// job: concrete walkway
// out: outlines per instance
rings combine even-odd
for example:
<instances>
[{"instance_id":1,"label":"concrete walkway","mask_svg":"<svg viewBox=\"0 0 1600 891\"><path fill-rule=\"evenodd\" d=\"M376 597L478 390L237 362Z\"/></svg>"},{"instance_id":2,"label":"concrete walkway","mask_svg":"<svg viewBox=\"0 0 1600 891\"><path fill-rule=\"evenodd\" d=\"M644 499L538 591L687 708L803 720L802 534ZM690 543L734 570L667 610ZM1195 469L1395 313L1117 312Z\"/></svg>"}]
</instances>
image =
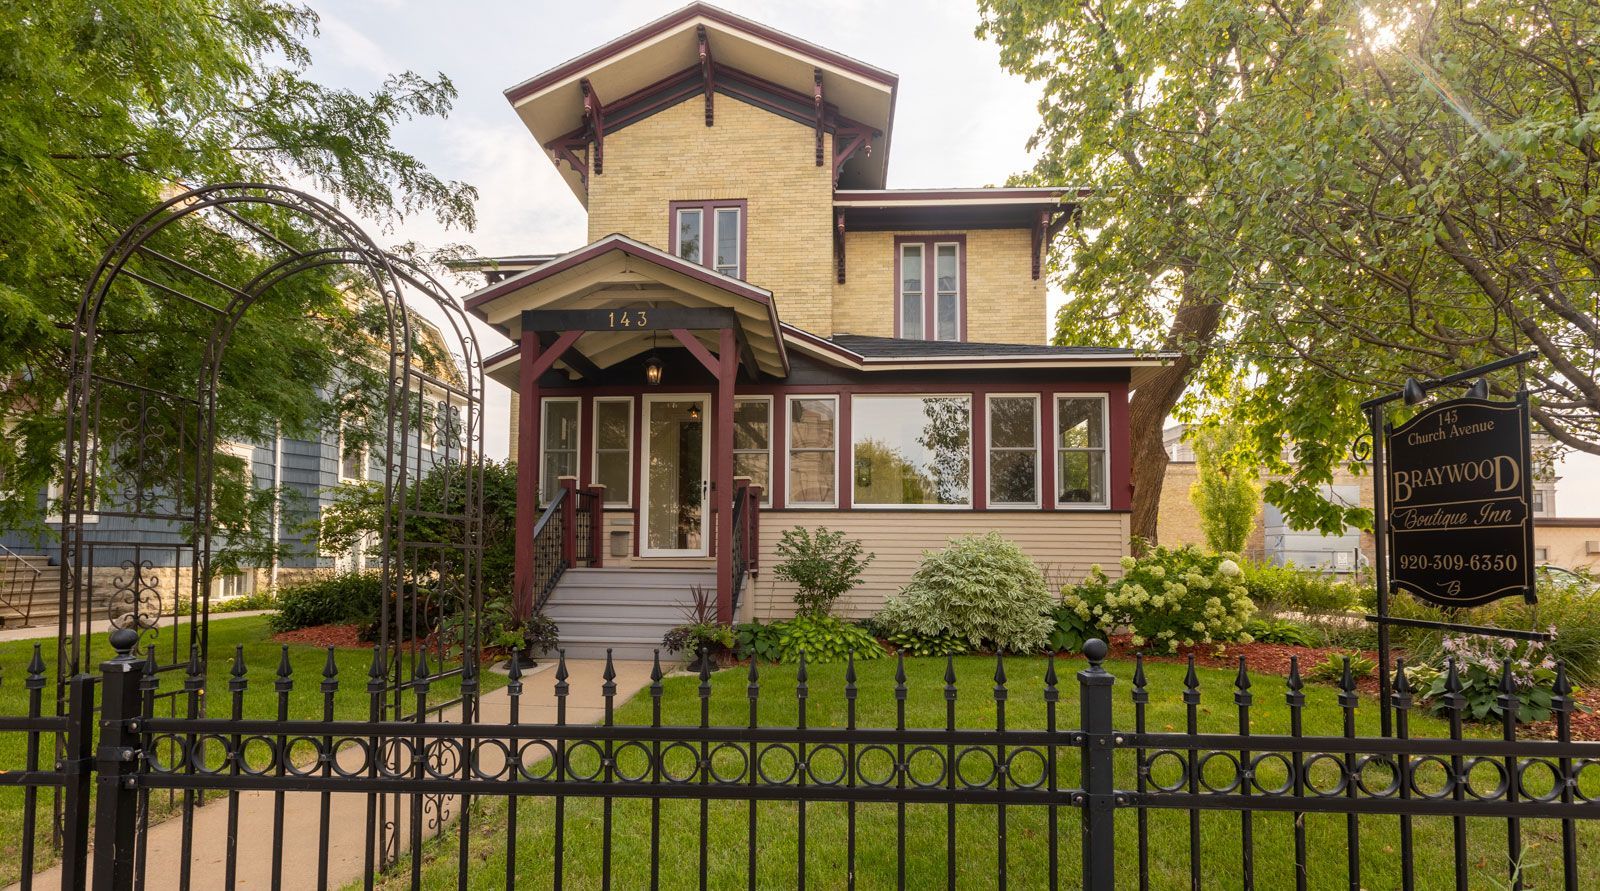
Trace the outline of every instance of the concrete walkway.
<instances>
[{"instance_id":1,"label":"concrete walkway","mask_svg":"<svg viewBox=\"0 0 1600 891\"><path fill-rule=\"evenodd\" d=\"M321 798L319 793L289 793L284 796L283 888L316 888ZM271 888L274 794L267 792L240 793L236 888ZM328 887L339 888L361 879L365 868L366 794L335 794L330 801ZM194 811L191 889L224 888L228 805L220 798ZM175 817L148 829L146 890L177 889L181 847L181 821ZM567 701L568 723L597 723L603 718L604 704L601 689L604 660L568 660L570 691ZM519 717L523 723L555 723L554 675L546 666L525 681ZM618 705L648 684L651 665L646 662L616 662ZM481 723L509 723L510 698L504 687L481 697ZM35 875L34 888L44 891L61 887L59 866ZM409 849L408 813L401 813L401 852ZM447 799L444 806L452 821L460 814L459 799ZM448 827L430 827L429 837ZM485 762L481 768L492 771L495 766Z\"/></svg>"}]
</instances>

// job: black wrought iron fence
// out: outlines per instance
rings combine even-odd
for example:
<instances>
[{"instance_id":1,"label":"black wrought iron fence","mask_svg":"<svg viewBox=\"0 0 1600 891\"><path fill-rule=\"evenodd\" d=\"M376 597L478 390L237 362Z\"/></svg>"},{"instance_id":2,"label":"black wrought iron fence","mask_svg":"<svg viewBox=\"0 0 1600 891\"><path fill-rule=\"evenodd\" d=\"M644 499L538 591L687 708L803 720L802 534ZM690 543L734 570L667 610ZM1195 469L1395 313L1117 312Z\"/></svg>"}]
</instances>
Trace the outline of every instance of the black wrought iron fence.
<instances>
[{"instance_id":1,"label":"black wrought iron fence","mask_svg":"<svg viewBox=\"0 0 1600 891\"><path fill-rule=\"evenodd\" d=\"M0 719L0 731L25 735L26 766L0 775L0 786L22 787L30 822L42 788L56 788L66 801L63 888L83 888L89 865L90 780L95 780L93 870L97 888L141 888L154 869L175 874L180 889L266 880L273 887L327 886L332 860L357 858L367 884L478 887L806 887L1033 887L1132 888L1483 887L1488 872L1504 887L1592 889L1597 875L1584 853L1600 841L1600 743L1572 740L1573 691L1558 683L1553 739L1518 739L1519 694L1506 688L1500 737L1468 734L1459 681L1446 679L1444 736L1411 737L1414 695L1401 674L1395 689L1396 737L1363 736L1362 698L1348 673L1335 693L1341 733L1306 734L1307 688L1292 665L1271 714L1242 662L1227 700L1207 701L1192 660L1179 690L1153 689L1142 658L1133 665L1128 698L1118 696L1103 644L1091 640L1075 684L1058 682L1056 661L995 660L992 679L958 681L955 660L915 666L920 690L901 661L864 684L853 663L815 689L817 673L800 664L775 694L755 663L735 674L670 681L656 661L630 723L620 723L617 667L605 660L594 723L574 720L572 677L563 659L549 675L531 677L517 662L491 709L475 675L463 679L464 711L452 721L381 721L387 666L374 654L365 721L335 716L341 681L333 669L318 680L320 715L293 716L297 680L286 657L269 671L234 660L215 717L154 715L148 661L131 650L135 635L118 632L115 659L72 682L73 718L41 716L44 662L29 667L27 717ZM147 862L152 791L181 795L179 862ZM242 704L259 675L269 674L276 717L250 719ZM432 677L424 654L409 690L416 715L429 715ZM241 818L251 825L272 836L266 859L241 853ZM284 850L316 839L315 865L298 873L284 863ZM195 822L197 800L209 794L226 800L209 808L217 837ZM32 821L24 829L22 874L37 864ZM925 717L930 698L943 701L943 722L911 719L908 701ZM68 755L52 770L40 761L59 733ZM197 698L207 682L196 664L181 685ZM741 692L746 720L729 723L731 685ZM221 853L220 878L190 868ZM863 725L862 694L873 697L869 713L892 720ZM1031 671L1025 684L1007 676L1022 663ZM926 689L934 667L943 667L942 685ZM672 722L688 705L699 720ZM1226 718L1230 732L1202 730Z\"/></svg>"}]
</instances>

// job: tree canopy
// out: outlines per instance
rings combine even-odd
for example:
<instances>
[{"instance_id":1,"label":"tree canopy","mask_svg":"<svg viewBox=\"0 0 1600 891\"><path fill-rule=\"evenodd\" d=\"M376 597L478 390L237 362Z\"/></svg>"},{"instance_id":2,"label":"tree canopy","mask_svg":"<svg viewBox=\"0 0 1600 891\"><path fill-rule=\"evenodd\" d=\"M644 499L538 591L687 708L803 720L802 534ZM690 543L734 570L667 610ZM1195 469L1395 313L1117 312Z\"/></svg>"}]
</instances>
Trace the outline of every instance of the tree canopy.
<instances>
[{"instance_id":1,"label":"tree canopy","mask_svg":"<svg viewBox=\"0 0 1600 891\"><path fill-rule=\"evenodd\" d=\"M981 33L1000 44L1003 65L1042 86L1037 165L1021 180L1090 188L1078 228L1053 254L1054 275L1070 296L1057 324L1058 341L1121 343L1178 350L1183 357L1135 400L1136 535L1152 515L1166 456L1149 448L1170 411L1249 429L1241 457L1287 475L1265 489L1293 521L1331 531L1369 516L1328 504L1317 493L1366 427L1358 403L1413 377L1435 377L1532 348L1540 357L1525 371L1536 423L1564 447L1600 454L1600 290L1600 106L1598 102L1600 7L1588 0L1477 0L1352 2L1348 0L1097 0L1081 4L980 0ZM1520 386L1515 373L1493 378L1492 391L1503 398Z\"/></svg>"},{"instance_id":2,"label":"tree canopy","mask_svg":"<svg viewBox=\"0 0 1600 891\"><path fill-rule=\"evenodd\" d=\"M398 72L367 93L327 87L308 78L308 40L316 34L317 16L306 7L269 0L16 0L0 18L0 222L0 428L0 524L37 521L37 494L60 463L62 400L71 323L93 265L115 235L163 199L194 185L252 181L301 184L369 218L389 222L408 214L429 213L448 225L471 228L476 194L472 187L442 179L392 143L393 128L406 120L447 114L456 93L447 77ZM274 432L307 435L372 394L362 376L387 324L380 306L350 296L361 284L334 269L301 278L246 313L229 346L220 385L218 437L248 440ZM124 335L117 371L169 393L193 389L201 348L173 332L203 330L204 320L184 316L153 296L167 276L186 276L174 263L153 263L140 271L155 284L132 283L108 302L103 325ZM196 219L162 234L152 247L228 282L243 281L273 261L232 229ZM247 222L266 237L294 247L315 247L318 239L290 214L259 209ZM206 287L187 274L186 291Z\"/></svg>"}]
</instances>

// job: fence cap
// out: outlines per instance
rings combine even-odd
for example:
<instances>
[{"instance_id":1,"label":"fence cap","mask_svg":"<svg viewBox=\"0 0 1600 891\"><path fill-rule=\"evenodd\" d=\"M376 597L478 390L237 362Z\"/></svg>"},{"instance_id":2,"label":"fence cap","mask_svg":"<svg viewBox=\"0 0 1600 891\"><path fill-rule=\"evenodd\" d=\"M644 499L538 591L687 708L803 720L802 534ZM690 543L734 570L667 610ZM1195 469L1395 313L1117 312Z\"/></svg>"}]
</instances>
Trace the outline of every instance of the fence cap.
<instances>
[{"instance_id":1,"label":"fence cap","mask_svg":"<svg viewBox=\"0 0 1600 891\"><path fill-rule=\"evenodd\" d=\"M133 653L139 641L140 634L132 628L119 628L111 631L108 637L108 641L119 657L126 657Z\"/></svg>"},{"instance_id":2,"label":"fence cap","mask_svg":"<svg viewBox=\"0 0 1600 891\"><path fill-rule=\"evenodd\" d=\"M1092 665L1098 665L1103 662L1109 652L1109 647L1105 642L1097 638L1092 638L1084 642L1082 652Z\"/></svg>"}]
</instances>

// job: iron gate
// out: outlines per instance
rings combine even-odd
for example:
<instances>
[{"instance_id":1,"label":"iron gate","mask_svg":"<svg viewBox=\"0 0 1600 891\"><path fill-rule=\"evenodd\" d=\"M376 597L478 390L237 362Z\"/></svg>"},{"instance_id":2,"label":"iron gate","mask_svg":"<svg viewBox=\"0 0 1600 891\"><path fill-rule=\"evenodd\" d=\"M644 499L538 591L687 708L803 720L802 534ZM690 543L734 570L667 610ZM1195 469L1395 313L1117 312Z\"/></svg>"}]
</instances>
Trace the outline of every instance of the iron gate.
<instances>
[{"instance_id":1,"label":"iron gate","mask_svg":"<svg viewBox=\"0 0 1600 891\"><path fill-rule=\"evenodd\" d=\"M1337 693L1345 731L1334 737L1302 733L1306 692L1295 667L1282 688L1289 733L1252 733L1254 694L1242 667L1226 710L1237 711L1237 733L1200 732L1203 697L1192 663L1182 691L1152 691L1139 661L1123 706L1133 716L1130 730L1114 717L1114 676L1104 668L1105 645L1090 641L1087 666L1076 672L1077 726L1069 730L1052 659L1038 688L1019 691L997 659L992 692L974 704L960 696L953 661L946 664L944 727L907 727L906 702L913 692L902 661L893 680L894 726L860 727L855 665L843 675L844 712L819 725L810 718L811 679L802 663L792 693L793 721L765 721L759 668L716 678L721 690L748 698L748 721L733 726L711 723L712 674L697 677L698 723L663 723L663 677L658 659L647 689L652 717L640 725L616 722L616 674L606 661L597 723L569 720L570 676L563 660L553 674L555 712L550 720L524 721L525 677L513 663L504 722L403 722L386 716L384 651L375 650L367 688L371 720L246 720L241 705L255 670L238 660L228 675L228 717L153 715L151 665L125 630L113 638L119 655L68 685L81 706L99 690L101 722L42 715L43 661L30 667L30 716L0 720L0 729L27 736L27 769L0 775L0 785L63 790L69 814L65 888L85 887L92 808L95 888L140 889L158 868L190 888L189 863L148 862L152 790L225 796L229 832L204 844L223 847L224 887L248 878L290 888L328 882L329 797L348 792L367 803L359 850L367 883L424 885L426 869L445 868L451 885L470 886L678 887L697 879L699 887L999 885L1090 888L1255 887L1264 860L1292 862L1294 887L1374 887L1380 859L1394 869L1394 887L1466 887L1486 862L1504 864L1504 887L1594 887L1592 859L1579 859L1600 814L1600 743L1572 741L1570 688L1557 696L1555 739L1517 739L1515 693L1502 697L1510 715L1501 739L1466 737L1458 685L1447 695L1448 737L1407 738L1412 693L1400 679L1394 697L1399 733L1392 739L1357 734L1360 697L1348 674ZM252 791L272 796L272 861L248 862L236 853L241 802ZM410 849L384 877L379 802L390 794L408 805ZM534 850L519 847L517 800L539 800L553 836ZM1176 692L1187 716L1185 727L1152 731L1146 725L1152 702ZM285 875L282 852L311 838L320 841L316 874ZM1419 856L1417 820L1449 825L1448 857ZM459 826L424 826L421 805L429 795L458 800ZM298 795L322 801L318 826L285 825L284 801ZM1043 708L1043 725L1019 730L1006 721L1013 693ZM424 653L416 666L412 715L427 713L432 670ZM1292 817L1286 848L1265 848L1256 835L1281 813ZM270 674L281 717L297 682L283 662ZM67 756L51 770L39 759L55 735L65 734ZM1529 858L1524 830L1537 832L1556 853ZM957 712L977 705L988 714L979 730ZM207 682L198 665L182 687L192 692ZM1373 819L1389 852L1371 851ZM36 860L31 834L24 834L24 863ZM341 680L324 676L323 695L335 696ZM485 800L513 804L503 811L471 806ZM1181 830L1160 835L1153 824L1175 822ZM581 830L600 850L566 837ZM428 838L455 828L454 844ZM1288 887L1279 870L1263 886Z\"/></svg>"}]
</instances>

